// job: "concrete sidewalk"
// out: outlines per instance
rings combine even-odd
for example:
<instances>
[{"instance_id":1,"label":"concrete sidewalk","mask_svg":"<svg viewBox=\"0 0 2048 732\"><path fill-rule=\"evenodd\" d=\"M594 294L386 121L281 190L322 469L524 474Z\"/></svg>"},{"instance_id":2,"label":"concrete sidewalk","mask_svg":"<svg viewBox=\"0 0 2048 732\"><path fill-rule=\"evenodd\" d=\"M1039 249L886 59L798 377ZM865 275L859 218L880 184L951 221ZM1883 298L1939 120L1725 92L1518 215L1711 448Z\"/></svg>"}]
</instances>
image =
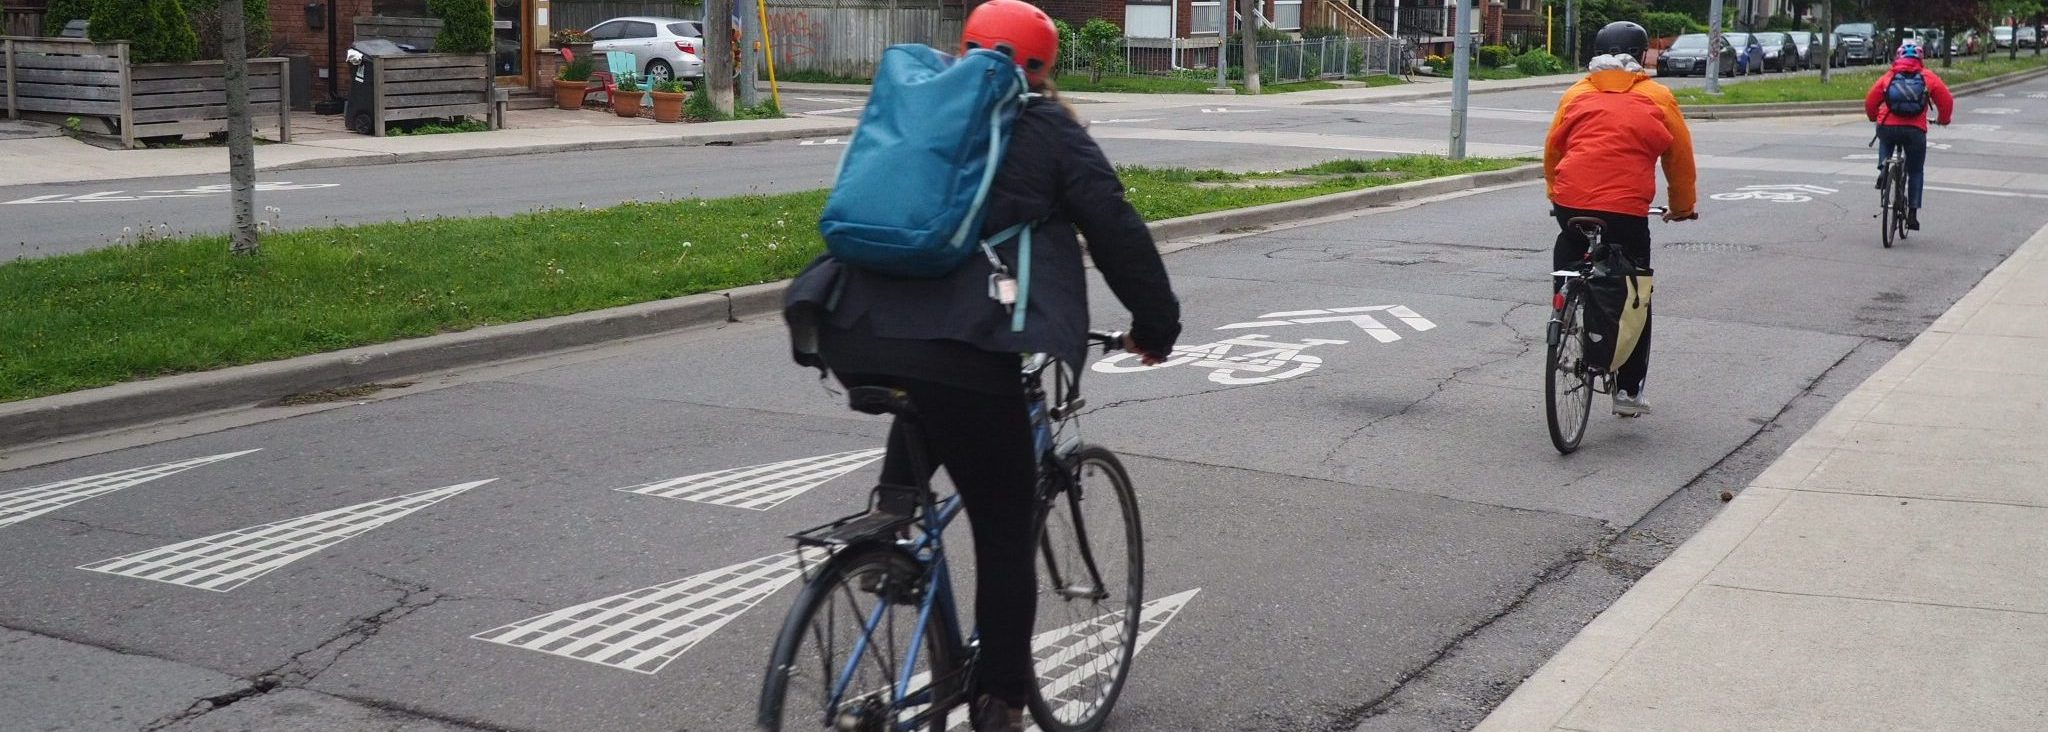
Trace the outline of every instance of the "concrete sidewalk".
<instances>
[{"instance_id":1,"label":"concrete sidewalk","mask_svg":"<svg viewBox=\"0 0 2048 732\"><path fill-rule=\"evenodd\" d=\"M2048 228L2037 234L1895 358L1842 401L1709 524L1588 626L1478 727L1482 732L1570 730L1581 732L1664 730L2048 730L2048 664L2041 661L2048 640L2048 426Z\"/></svg>"}]
</instances>

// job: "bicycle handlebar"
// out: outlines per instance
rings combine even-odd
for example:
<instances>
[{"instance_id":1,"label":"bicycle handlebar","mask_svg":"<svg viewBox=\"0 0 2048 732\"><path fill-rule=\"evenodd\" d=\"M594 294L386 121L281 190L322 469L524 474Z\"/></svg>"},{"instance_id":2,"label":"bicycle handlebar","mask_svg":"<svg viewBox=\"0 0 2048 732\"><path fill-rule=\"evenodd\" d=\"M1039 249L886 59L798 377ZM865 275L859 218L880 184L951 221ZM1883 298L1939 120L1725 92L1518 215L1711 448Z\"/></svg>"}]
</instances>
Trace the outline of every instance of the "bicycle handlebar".
<instances>
[{"instance_id":1,"label":"bicycle handlebar","mask_svg":"<svg viewBox=\"0 0 2048 732\"><path fill-rule=\"evenodd\" d=\"M1096 331L1092 330L1087 333L1087 337L1091 344L1101 346L1104 353L1110 353L1122 348L1125 337L1125 333L1118 331Z\"/></svg>"}]
</instances>

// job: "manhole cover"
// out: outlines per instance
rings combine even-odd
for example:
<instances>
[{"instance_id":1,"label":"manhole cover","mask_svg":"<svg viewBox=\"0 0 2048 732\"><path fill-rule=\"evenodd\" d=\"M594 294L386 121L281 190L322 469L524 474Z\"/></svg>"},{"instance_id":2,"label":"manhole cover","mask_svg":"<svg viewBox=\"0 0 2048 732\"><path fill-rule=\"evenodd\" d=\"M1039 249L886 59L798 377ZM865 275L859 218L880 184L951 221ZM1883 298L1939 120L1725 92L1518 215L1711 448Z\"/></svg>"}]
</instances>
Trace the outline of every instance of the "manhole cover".
<instances>
[{"instance_id":1,"label":"manhole cover","mask_svg":"<svg viewBox=\"0 0 2048 732\"><path fill-rule=\"evenodd\" d=\"M1664 244L1662 248L1705 253L1730 253L1759 251L1760 247L1752 244L1747 244L1716 242L1674 242Z\"/></svg>"}]
</instances>

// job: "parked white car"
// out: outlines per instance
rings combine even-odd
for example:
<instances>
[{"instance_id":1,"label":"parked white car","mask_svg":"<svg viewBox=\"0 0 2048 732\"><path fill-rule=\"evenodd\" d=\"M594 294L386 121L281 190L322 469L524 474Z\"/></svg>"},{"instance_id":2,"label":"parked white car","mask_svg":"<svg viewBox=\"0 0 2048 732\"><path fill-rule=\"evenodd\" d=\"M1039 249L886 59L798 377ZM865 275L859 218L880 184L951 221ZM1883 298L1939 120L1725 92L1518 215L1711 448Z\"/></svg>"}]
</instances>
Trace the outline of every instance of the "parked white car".
<instances>
[{"instance_id":1,"label":"parked white car","mask_svg":"<svg viewBox=\"0 0 2048 732\"><path fill-rule=\"evenodd\" d=\"M637 67L650 83L673 79L702 79L703 67L699 54L702 44L701 26L698 22L670 17L636 16L611 19L594 26L587 31L592 40L592 51L602 53L626 52L634 55Z\"/></svg>"}]
</instances>

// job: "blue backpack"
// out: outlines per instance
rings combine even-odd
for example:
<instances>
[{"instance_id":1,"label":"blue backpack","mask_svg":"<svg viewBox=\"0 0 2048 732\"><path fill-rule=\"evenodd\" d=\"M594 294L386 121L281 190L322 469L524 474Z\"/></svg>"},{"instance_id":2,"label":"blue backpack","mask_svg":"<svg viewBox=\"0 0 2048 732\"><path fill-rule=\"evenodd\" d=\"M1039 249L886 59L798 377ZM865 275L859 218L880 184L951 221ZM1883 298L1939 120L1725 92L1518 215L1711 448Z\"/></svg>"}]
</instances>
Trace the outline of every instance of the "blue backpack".
<instances>
[{"instance_id":1,"label":"blue backpack","mask_svg":"<svg viewBox=\"0 0 2048 732\"><path fill-rule=\"evenodd\" d=\"M1885 95L1885 104L1891 115L1898 117L1916 117L1925 113L1927 108L1928 92L1925 81L1918 72L1895 72L1887 87Z\"/></svg>"},{"instance_id":2,"label":"blue backpack","mask_svg":"<svg viewBox=\"0 0 2048 732\"><path fill-rule=\"evenodd\" d=\"M924 45L904 44L884 50L869 100L842 160L818 226L830 253L842 262L887 275L910 278L936 278L954 271L979 250L989 258L1006 291L999 301L1012 308L1014 329L1021 330L1028 276L1030 224L1020 224L984 241L981 236L987 197L1028 90L1022 71L1008 56L986 49L975 49L956 59ZM992 248L1014 237L1021 240L1015 279ZM991 280L991 297L996 297L997 281Z\"/></svg>"}]
</instances>

